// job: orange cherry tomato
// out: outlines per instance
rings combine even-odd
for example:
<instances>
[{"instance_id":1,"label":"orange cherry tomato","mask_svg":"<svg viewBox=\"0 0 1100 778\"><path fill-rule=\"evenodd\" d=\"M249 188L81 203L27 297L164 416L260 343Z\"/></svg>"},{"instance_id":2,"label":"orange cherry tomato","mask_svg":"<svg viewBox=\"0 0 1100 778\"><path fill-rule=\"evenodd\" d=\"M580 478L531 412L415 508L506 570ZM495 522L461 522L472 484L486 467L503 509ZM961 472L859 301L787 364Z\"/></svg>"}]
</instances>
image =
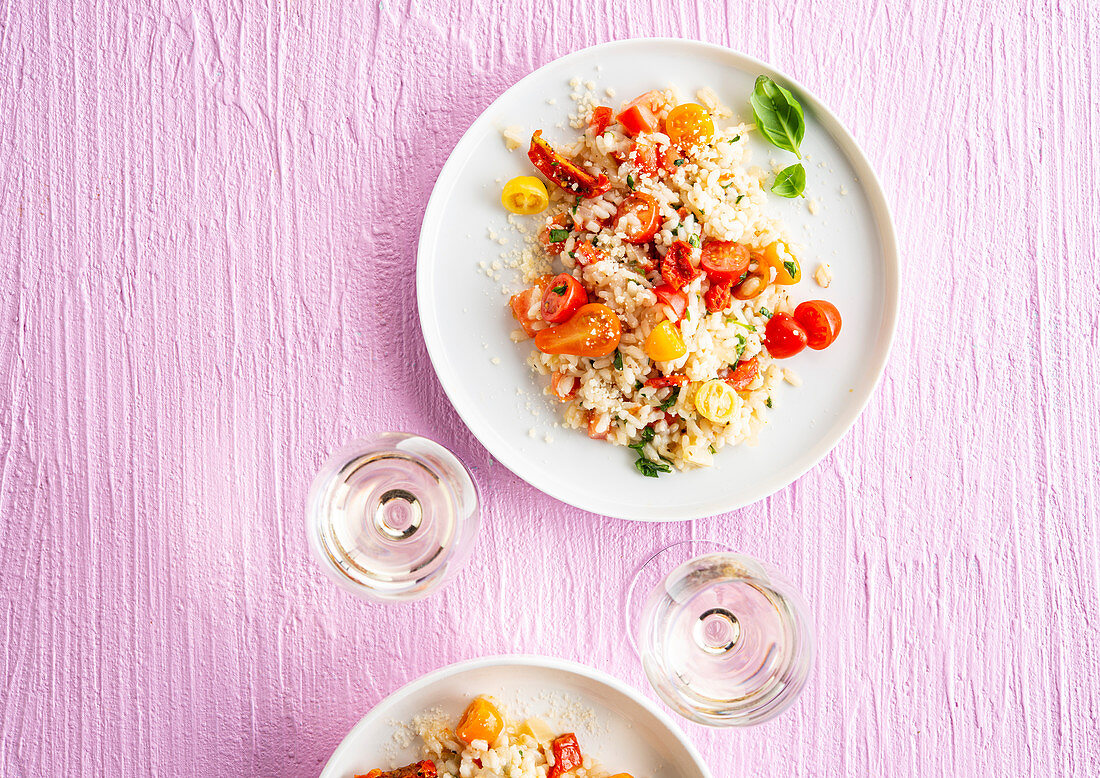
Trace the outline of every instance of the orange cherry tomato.
<instances>
[{"instance_id":1,"label":"orange cherry tomato","mask_svg":"<svg viewBox=\"0 0 1100 778\"><path fill-rule=\"evenodd\" d=\"M801 303L795 308L794 317L807 333L807 344L811 349L820 350L828 347L836 340L840 332L842 323L839 311L833 304L823 300L814 300Z\"/></svg>"},{"instance_id":2,"label":"orange cherry tomato","mask_svg":"<svg viewBox=\"0 0 1100 778\"><path fill-rule=\"evenodd\" d=\"M491 746L504 728L504 720L502 715L493 703L484 697L476 697L468 706L464 712L458 725L455 730L456 737L468 746L476 740L483 740Z\"/></svg>"},{"instance_id":3,"label":"orange cherry tomato","mask_svg":"<svg viewBox=\"0 0 1100 778\"><path fill-rule=\"evenodd\" d=\"M682 149L689 148L709 141L715 130L713 122L705 109L697 104L688 103L677 106L670 111L665 121L665 130L671 142Z\"/></svg>"},{"instance_id":4,"label":"orange cherry tomato","mask_svg":"<svg viewBox=\"0 0 1100 778\"><path fill-rule=\"evenodd\" d=\"M554 277L552 281L545 287L541 303L541 316L544 321L552 324L556 324L566 321L588 301L587 294L581 283L568 273L561 273Z\"/></svg>"},{"instance_id":5,"label":"orange cherry tomato","mask_svg":"<svg viewBox=\"0 0 1100 778\"><path fill-rule=\"evenodd\" d=\"M626 133L631 136L646 132L652 132L658 129L659 123L656 114L664 100L658 91L649 91L628 102L616 117Z\"/></svg>"},{"instance_id":6,"label":"orange cherry tomato","mask_svg":"<svg viewBox=\"0 0 1100 778\"><path fill-rule=\"evenodd\" d=\"M750 258L750 264L746 275L732 289L733 296L740 300L748 300L756 298L767 289L771 281L771 267L761 255L753 254Z\"/></svg>"},{"instance_id":7,"label":"orange cherry tomato","mask_svg":"<svg viewBox=\"0 0 1100 778\"><path fill-rule=\"evenodd\" d=\"M614 217L615 231L625 233L625 242L633 244L640 244L648 242L656 233L660 224L658 203L652 196L644 192L634 192L620 204Z\"/></svg>"},{"instance_id":8,"label":"orange cherry tomato","mask_svg":"<svg viewBox=\"0 0 1100 778\"><path fill-rule=\"evenodd\" d=\"M535 335L535 345L540 351L550 354L561 354L591 358L597 358L607 356L614 352L620 342L622 330L619 318L611 308L599 303L590 303L583 306L566 322L540 331Z\"/></svg>"},{"instance_id":9,"label":"orange cherry tomato","mask_svg":"<svg viewBox=\"0 0 1100 778\"><path fill-rule=\"evenodd\" d=\"M510 306L514 317L520 324L526 333L530 337L535 335L534 323L541 318L537 309L535 315L531 315L532 308L541 303L547 287L554 276L547 274L538 278L535 286L514 295L510 298Z\"/></svg>"},{"instance_id":10,"label":"orange cherry tomato","mask_svg":"<svg viewBox=\"0 0 1100 778\"><path fill-rule=\"evenodd\" d=\"M600 440L606 440L610 431L610 424L601 432L599 428L600 414L590 410L587 417L587 434L591 439Z\"/></svg>"}]
</instances>

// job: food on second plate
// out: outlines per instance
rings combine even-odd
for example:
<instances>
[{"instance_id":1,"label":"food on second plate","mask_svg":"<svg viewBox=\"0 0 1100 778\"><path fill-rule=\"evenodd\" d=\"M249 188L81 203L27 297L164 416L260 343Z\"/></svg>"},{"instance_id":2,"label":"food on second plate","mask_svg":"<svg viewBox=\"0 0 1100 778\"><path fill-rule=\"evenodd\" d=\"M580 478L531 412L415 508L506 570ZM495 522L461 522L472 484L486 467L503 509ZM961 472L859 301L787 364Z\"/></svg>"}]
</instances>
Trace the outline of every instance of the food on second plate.
<instances>
[{"instance_id":1,"label":"food on second plate","mask_svg":"<svg viewBox=\"0 0 1100 778\"><path fill-rule=\"evenodd\" d=\"M646 476L711 464L721 447L756 440L779 380L797 383L797 376L775 364L805 349L825 349L837 338L842 323L838 309L826 300L792 303L791 292L802 280L802 262L781 222L767 214L766 172L750 167L748 139L753 131L800 158L804 127L801 108L790 92L762 76L750 100L756 125L721 120L731 115L708 89L700 93L700 103L684 102L671 90L648 91L620 107L581 105L587 124L574 144L556 149L535 130L527 153L531 163L549 182L549 209L535 221L537 261L529 263L528 288L510 298L511 311L521 327L514 340L534 339L531 366L549 378L549 392L562 402L565 425L586 430L589 436L634 450L636 470Z\"/></svg>"},{"instance_id":2,"label":"food on second plate","mask_svg":"<svg viewBox=\"0 0 1100 778\"><path fill-rule=\"evenodd\" d=\"M423 744L422 755L426 758L416 763L385 772L377 768L355 778L490 778L634 778L628 773L611 774L582 750L576 735L571 732L557 733L542 719L527 719L519 723L509 720L494 699L484 695L473 698L454 727L441 715L420 717L413 723Z\"/></svg>"}]
</instances>

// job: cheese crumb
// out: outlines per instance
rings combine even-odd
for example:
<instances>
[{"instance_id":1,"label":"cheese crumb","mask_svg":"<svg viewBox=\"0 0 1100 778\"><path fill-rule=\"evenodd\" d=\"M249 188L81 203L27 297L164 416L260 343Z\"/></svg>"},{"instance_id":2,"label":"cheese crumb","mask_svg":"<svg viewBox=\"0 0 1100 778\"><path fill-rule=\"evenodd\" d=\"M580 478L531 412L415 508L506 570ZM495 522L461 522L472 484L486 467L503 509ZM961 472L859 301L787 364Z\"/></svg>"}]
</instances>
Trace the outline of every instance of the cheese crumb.
<instances>
[{"instance_id":1,"label":"cheese crumb","mask_svg":"<svg viewBox=\"0 0 1100 778\"><path fill-rule=\"evenodd\" d=\"M490 361L492 365L497 365L501 364L501 359L498 357L492 357Z\"/></svg>"},{"instance_id":2,"label":"cheese crumb","mask_svg":"<svg viewBox=\"0 0 1100 778\"><path fill-rule=\"evenodd\" d=\"M507 150L511 151L519 148L522 144L522 129L516 125L509 125L502 130L502 134Z\"/></svg>"},{"instance_id":3,"label":"cheese crumb","mask_svg":"<svg viewBox=\"0 0 1100 778\"><path fill-rule=\"evenodd\" d=\"M807 209L811 215L815 215L819 212L819 202L815 199L810 199L807 203Z\"/></svg>"},{"instance_id":4,"label":"cheese crumb","mask_svg":"<svg viewBox=\"0 0 1100 778\"><path fill-rule=\"evenodd\" d=\"M796 387L801 386L802 380L791 368L783 368L782 374L785 381L789 384Z\"/></svg>"},{"instance_id":5,"label":"cheese crumb","mask_svg":"<svg viewBox=\"0 0 1100 778\"><path fill-rule=\"evenodd\" d=\"M820 263L816 269L814 275L815 280L822 288L828 288L832 279L831 269L828 263Z\"/></svg>"}]
</instances>

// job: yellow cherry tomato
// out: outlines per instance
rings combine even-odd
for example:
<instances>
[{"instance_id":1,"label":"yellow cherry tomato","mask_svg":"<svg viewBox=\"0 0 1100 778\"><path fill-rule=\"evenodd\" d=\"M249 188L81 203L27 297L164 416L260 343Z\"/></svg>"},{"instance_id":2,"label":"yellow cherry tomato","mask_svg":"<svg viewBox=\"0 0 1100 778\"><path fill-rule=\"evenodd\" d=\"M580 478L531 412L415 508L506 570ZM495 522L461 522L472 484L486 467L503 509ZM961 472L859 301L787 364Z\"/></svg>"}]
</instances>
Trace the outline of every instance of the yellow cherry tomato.
<instances>
[{"instance_id":1,"label":"yellow cherry tomato","mask_svg":"<svg viewBox=\"0 0 1100 778\"><path fill-rule=\"evenodd\" d=\"M713 121L705 109L696 104L689 103L677 106L670 111L665 121L665 130L671 142L682 149L705 143L712 137L715 131Z\"/></svg>"},{"instance_id":2,"label":"yellow cherry tomato","mask_svg":"<svg viewBox=\"0 0 1100 778\"><path fill-rule=\"evenodd\" d=\"M532 176L519 176L509 181L504 187L502 193L502 203L507 210L522 215L529 215L539 213L547 208L549 201L546 187L540 179Z\"/></svg>"},{"instance_id":3,"label":"yellow cherry tomato","mask_svg":"<svg viewBox=\"0 0 1100 778\"><path fill-rule=\"evenodd\" d=\"M650 333L645 342L645 351L652 360L659 362L664 362L677 359L687 354L687 349L680 332L670 321L666 320L656 326Z\"/></svg>"},{"instance_id":4,"label":"yellow cherry tomato","mask_svg":"<svg viewBox=\"0 0 1100 778\"><path fill-rule=\"evenodd\" d=\"M797 284L801 279L801 271L799 262L786 243L780 239L767 245L764 250L764 256L767 262L776 269L776 277L772 283L780 285L790 285Z\"/></svg>"},{"instance_id":5,"label":"yellow cherry tomato","mask_svg":"<svg viewBox=\"0 0 1100 778\"><path fill-rule=\"evenodd\" d=\"M737 408L740 400L736 392L724 381L715 379L703 383L695 393L694 402L696 409L702 416L715 423L724 424L728 422Z\"/></svg>"}]
</instances>

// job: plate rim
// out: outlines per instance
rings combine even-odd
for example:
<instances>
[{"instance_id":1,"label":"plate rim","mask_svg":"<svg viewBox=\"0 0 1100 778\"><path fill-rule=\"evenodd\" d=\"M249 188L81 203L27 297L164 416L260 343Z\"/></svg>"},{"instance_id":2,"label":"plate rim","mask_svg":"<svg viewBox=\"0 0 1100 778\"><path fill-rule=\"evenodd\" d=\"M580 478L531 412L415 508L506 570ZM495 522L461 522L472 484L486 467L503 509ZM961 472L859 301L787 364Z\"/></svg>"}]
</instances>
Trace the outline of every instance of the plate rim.
<instances>
[{"instance_id":1,"label":"plate rim","mask_svg":"<svg viewBox=\"0 0 1100 778\"><path fill-rule=\"evenodd\" d=\"M726 46L692 39L657 36L630 38L603 42L562 55L536 68L506 89L477 116L451 150L434 183L421 224L417 246L416 297L421 333L434 371L453 409L481 445L504 467L537 490L576 509L602 516L651 523L668 523L714 517L757 503L791 486L832 452L853 428L878 390L896 338L900 298L900 264L894 215L879 176L851 132L819 97L802 83L776 67ZM527 467L505 438L490 441L471 424L469 412L455 398L441 365L440 345L428 336L429 331L440 326L426 293L430 263L421 261L435 239L426 228L441 218L435 215L446 203L438 183L456 175L449 172L461 153L476 142L472 130L500 103L549 68L611 50L635 46L642 43L684 47L739 60L738 68L757 70L783 80L810 103L816 114L832 124L829 134L856 169L882 244L885 292L881 333L887 335L883 346L868 365L873 376L869 388L840 429L821 439L818 451L784 483L758 493L749 492L747 497L739 496L718 505L701 503L685 509L666 509L662 515L644 515L618 510L611 500L594 507L582 503L588 501L563 493L554 477L542 478L536 469Z\"/></svg>"},{"instance_id":2,"label":"plate rim","mask_svg":"<svg viewBox=\"0 0 1100 778\"><path fill-rule=\"evenodd\" d=\"M388 703L394 704L441 680L465 671L504 666L527 667L564 671L603 685L622 694L641 706L660 723L687 752L701 772L703 778L714 778L709 766L698 749L671 717L640 691L604 671L568 659L532 654L501 654L459 661L436 669L402 685L378 701L348 732L334 750L320 773L319 778L341 778L328 773L334 769L334 762L347 750L351 749L354 736L362 730L372 726L380 708Z\"/></svg>"}]
</instances>

